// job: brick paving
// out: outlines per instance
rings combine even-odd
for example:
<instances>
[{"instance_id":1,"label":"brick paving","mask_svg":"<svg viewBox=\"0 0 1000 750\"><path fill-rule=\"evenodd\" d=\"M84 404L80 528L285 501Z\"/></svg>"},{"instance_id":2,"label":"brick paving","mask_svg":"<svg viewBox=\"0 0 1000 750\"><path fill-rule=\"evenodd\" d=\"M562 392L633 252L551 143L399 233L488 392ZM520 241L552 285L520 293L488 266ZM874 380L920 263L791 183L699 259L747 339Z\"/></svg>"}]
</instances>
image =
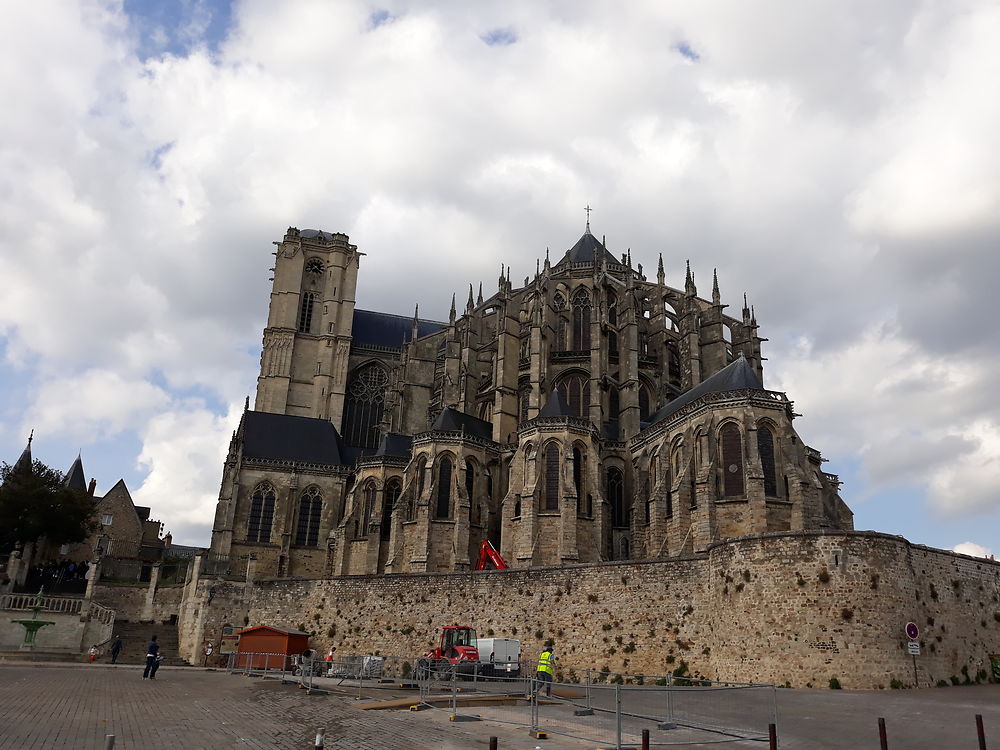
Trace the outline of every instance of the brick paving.
<instances>
[{"instance_id":1,"label":"brick paving","mask_svg":"<svg viewBox=\"0 0 1000 750\"><path fill-rule=\"evenodd\" d=\"M477 722L456 724L448 722L446 711L415 712L359 711L350 695L310 696L291 686L219 672L188 668L161 668L156 682L140 680L141 671L134 667L106 667L98 665L8 666L0 664L0 750L103 750L107 733L116 735L115 750L145 749L200 750L237 748L251 750L306 750L314 747L316 727L326 727L326 748L372 750L391 748L444 750L488 747L489 734L500 736L500 748L534 748L538 744L525 729ZM573 740L545 742L546 749L584 747Z\"/></svg>"}]
</instances>

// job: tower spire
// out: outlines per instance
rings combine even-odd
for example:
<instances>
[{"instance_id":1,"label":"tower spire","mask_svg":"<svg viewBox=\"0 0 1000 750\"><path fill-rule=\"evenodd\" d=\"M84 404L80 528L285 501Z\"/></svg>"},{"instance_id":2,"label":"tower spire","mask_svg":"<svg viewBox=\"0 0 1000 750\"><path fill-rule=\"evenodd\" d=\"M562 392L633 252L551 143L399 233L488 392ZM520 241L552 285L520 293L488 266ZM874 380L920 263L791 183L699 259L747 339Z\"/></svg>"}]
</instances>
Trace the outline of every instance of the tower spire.
<instances>
[{"instance_id":1,"label":"tower spire","mask_svg":"<svg viewBox=\"0 0 1000 750\"><path fill-rule=\"evenodd\" d=\"M713 284L712 297L713 305L721 305L721 297L719 289L717 274L717 269L713 269Z\"/></svg>"},{"instance_id":2,"label":"tower spire","mask_svg":"<svg viewBox=\"0 0 1000 750\"><path fill-rule=\"evenodd\" d=\"M480 306L483 302L482 286L482 282L480 282L479 285L477 300L476 304Z\"/></svg>"},{"instance_id":3,"label":"tower spire","mask_svg":"<svg viewBox=\"0 0 1000 750\"><path fill-rule=\"evenodd\" d=\"M473 285L471 282L469 285L469 292L467 304L467 312L471 312L474 308Z\"/></svg>"},{"instance_id":4,"label":"tower spire","mask_svg":"<svg viewBox=\"0 0 1000 750\"><path fill-rule=\"evenodd\" d=\"M664 285L665 281L665 275L662 255L662 251L659 255L657 274L657 281L660 286Z\"/></svg>"},{"instance_id":5,"label":"tower spire","mask_svg":"<svg viewBox=\"0 0 1000 750\"><path fill-rule=\"evenodd\" d=\"M32 458L31 445L33 438L33 428L30 433L26 446L18 459L13 466L13 472L25 471L30 472L33 462Z\"/></svg>"},{"instance_id":6,"label":"tower spire","mask_svg":"<svg viewBox=\"0 0 1000 750\"><path fill-rule=\"evenodd\" d=\"M453 295L449 316L449 324L453 326L455 324L456 316L456 295L454 292Z\"/></svg>"},{"instance_id":7,"label":"tower spire","mask_svg":"<svg viewBox=\"0 0 1000 750\"><path fill-rule=\"evenodd\" d=\"M411 339L410 340L412 341L416 339L418 335L418 320L419 304L415 302L415 307L414 314L412 322Z\"/></svg>"},{"instance_id":8,"label":"tower spire","mask_svg":"<svg viewBox=\"0 0 1000 750\"><path fill-rule=\"evenodd\" d=\"M687 295L692 296L696 295L696 288L694 282L694 278L690 266L690 261L686 260L686 265L685 292Z\"/></svg>"}]
</instances>

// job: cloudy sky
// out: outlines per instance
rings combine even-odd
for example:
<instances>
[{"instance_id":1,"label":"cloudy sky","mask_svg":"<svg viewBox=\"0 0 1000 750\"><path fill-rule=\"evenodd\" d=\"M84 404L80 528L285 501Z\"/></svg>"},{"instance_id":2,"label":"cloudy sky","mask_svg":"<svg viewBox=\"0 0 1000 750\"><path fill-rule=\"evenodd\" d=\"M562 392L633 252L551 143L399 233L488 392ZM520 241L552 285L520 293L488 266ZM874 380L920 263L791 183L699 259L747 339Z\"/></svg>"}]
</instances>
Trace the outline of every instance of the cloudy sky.
<instances>
[{"instance_id":1,"label":"cloudy sky","mask_svg":"<svg viewBox=\"0 0 1000 750\"><path fill-rule=\"evenodd\" d=\"M650 269L662 251L670 285L681 286L687 258L705 294L716 266L724 299L737 310L746 291L766 337L765 384L794 398L802 437L825 454L861 529L878 529L939 547L1000 553L1000 402L996 397L1000 332L991 315L1000 286L1000 96L1000 7L994 2L547 2L398 2L226 0L37 1L6 4L0 35L0 80L5 104L0 126L0 458L13 462L34 427L36 457L65 471L79 451L102 493L121 478L181 542L207 544L225 449L255 379L267 303L271 245L289 225L347 232L364 253L358 307L444 318L453 292L481 279L491 293L502 261L522 281L548 246L558 255L579 238L589 202L594 232Z\"/></svg>"}]
</instances>

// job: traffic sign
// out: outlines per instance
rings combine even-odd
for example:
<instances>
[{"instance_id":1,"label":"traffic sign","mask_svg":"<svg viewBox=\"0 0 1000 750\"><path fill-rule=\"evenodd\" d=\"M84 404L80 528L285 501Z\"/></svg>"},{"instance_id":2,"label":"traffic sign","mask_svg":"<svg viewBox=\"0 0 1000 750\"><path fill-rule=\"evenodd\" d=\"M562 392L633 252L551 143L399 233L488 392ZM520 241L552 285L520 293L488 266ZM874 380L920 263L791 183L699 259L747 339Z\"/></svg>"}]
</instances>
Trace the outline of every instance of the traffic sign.
<instances>
[{"instance_id":1,"label":"traffic sign","mask_svg":"<svg viewBox=\"0 0 1000 750\"><path fill-rule=\"evenodd\" d=\"M920 643L917 641L912 641L907 644L907 648L908 654L915 656L920 655Z\"/></svg>"},{"instance_id":2,"label":"traffic sign","mask_svg":"<svg viewBox=\"0 0 1000 750\"><path fill-rule=\"evenodd\" d=\"M905 627L905 632L908 638L912 640L917 640L919 637L919 629L915 622L908 622Z\"/></svg>"}]
</instances>

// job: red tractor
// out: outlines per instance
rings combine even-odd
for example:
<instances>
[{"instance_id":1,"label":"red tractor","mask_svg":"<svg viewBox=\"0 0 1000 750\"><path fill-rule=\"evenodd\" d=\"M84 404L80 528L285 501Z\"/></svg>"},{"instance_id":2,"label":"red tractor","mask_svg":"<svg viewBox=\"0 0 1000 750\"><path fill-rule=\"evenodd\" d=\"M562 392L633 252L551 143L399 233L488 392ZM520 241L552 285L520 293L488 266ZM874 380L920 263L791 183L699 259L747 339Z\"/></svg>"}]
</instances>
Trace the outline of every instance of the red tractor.
<instances>
[{"instance_id":1,"label":"red tractor","mask_svg":"<svg viewBox=\"0 0 1000 750\"><path fill-rule=\"evenodd\" d=\"M416 664L416 679L452 679L456 676L464 677L472 675L476 671L479 660L476 632L474 628L466 626L444 626L441 632L440 645L427 653Z\"/></svg>"}]
</instances>

